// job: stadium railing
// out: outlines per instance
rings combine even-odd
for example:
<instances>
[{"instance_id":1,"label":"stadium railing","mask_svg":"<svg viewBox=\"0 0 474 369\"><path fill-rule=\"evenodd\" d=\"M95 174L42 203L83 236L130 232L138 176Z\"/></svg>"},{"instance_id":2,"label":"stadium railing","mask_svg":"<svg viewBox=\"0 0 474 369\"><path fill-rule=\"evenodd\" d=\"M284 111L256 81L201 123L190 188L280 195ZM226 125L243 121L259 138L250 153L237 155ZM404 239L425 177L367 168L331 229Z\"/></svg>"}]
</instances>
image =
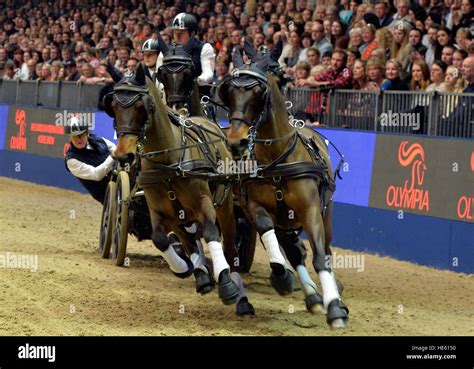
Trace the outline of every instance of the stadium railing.
<instances>
[{"instance_id":1,"label":"stadium railing","mask_svg":"<svg viewBox=\"0 0 474 369\"><path fill-rule=\"evenodd\" d=\"M309 123L316 122L323 126L337 128L344 128L367 131L394 133L421 134L431 136L441 136L470 138L474 137L474 94L404 91L390 91L338 90L299 88L287 88L285 92L287 100L293 103L290 113L296 118ZM92 85L74 82L23 81L19 80L0 80L0 104L29 106L56 109L87 110L97 110L99 92L104 84Z\"/></svg>"}]
</instances>

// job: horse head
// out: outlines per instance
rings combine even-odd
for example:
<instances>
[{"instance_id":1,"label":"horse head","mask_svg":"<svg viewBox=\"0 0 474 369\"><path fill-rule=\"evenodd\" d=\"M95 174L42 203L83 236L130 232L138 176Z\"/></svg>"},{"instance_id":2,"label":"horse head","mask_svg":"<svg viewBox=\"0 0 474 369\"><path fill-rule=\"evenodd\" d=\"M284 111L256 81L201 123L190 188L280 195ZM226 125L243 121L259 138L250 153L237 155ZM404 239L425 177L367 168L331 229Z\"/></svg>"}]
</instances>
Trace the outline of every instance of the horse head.
<instances>
[{"instance_id":1,"label":"horse head","mask_svg":"<svg viewBox=\"0 0 474 369\"><path fill-rule=\"evenodd\" d=\"M160 45L165 43L159 35L160 47L163 51L164 56L162 65L159 69L157 75L158 80L163 84L166 95L167 104L175 110L185 108L189 109L190 99L192 93L195 87L195 69L193 61L189 51L189 45L182 46L178 44L174 44L165 47Z\"/></svg>"},{"instance_id":2,"label":"horse head","mask_svg":"<svg viewBox=\"0 0 474 369\"><path fill-rule=\"evenodd\" d=\"M233 63L235 68L229 77L223 80L219 87L218 93L221 100L229 109L229 119L230 127L227 138L227 144L232 153L234 159L240 159L250 154L250 146L255 133L268 116L272 97L271 89L269 89L269 79L274 79L273 73L278 69L278 59L281 49L277 44L272 51L261 49L256 52L247 40L244 46L244 50L250 59L250 63L244 64L240 51L236 49L233 54Z\"/></svg>"},{"instance_id":3,"label":"horse head","mask_svg":"<svg viewBox=\"0 0 474 369\"><path fill-rule=\"evenodd\" d=\"M145 137L147 131L152 123L154 111L154 104L153 99L149 94L149 83L146 82L144 67L140 64L136 72L132 74L126 74L114 87L113 91L104 96L103 105L106 113L114 119L114 127L117 133L118 141L117 147L114 154L117 159L122 162L133 162L136 152L137 146L137 142Z\"/></svg>"}]
</instances>

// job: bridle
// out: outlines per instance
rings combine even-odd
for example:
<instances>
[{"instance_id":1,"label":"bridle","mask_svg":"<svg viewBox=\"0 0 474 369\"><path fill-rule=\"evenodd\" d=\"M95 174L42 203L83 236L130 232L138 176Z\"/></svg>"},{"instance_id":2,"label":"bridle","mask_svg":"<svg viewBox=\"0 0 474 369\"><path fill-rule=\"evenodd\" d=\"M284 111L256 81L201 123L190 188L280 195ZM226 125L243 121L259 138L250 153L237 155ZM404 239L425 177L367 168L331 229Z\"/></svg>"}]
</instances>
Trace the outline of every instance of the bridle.
<instances>
[{"instance_id":1,"label":"bridle","mask_svg":"<svg viewBox=\"0 0 474 369\"><path fill-rule=\"evenodd\" d=\"M177 55L173 54L164 57L162 66L158 70L157 77L160 82L164 84L164 73L173 75L180 73L187 69L189 69L192 75L194 76L195 69L193 61L191 57L186 55ZM169 106L173 106L173 104L178 103L188 104L189 105L192 93L193 93L193 88L186 91L181 95L167 95L167 102ZM194 84L194 78L193 81Z\"/></svg>"},{"instance_id":2,"label":"bridle","mask_svg":"<svg viewBox=\"0 0 474 369\"><path fill-rule=\"evenodd\" d=\"M146 133L153 124L153 117L155 108L152 97L149 94L149 90L147 87L134 84L129 81L115 85L113 91L104 96L103 103L106 111L108 115L114 118L114 128L116 131L118 136L125 134L130 134L138 136L140 141L144 141L146 138ZM118 127L116 123L115 114L111 106L113 100L117 102L121 107L128 108L134 105L137 101L142 100L144 105L146 116L144 125L141 125L139 129L132 127L129 123L123 124Z\"/></svg>"}]
</instances>

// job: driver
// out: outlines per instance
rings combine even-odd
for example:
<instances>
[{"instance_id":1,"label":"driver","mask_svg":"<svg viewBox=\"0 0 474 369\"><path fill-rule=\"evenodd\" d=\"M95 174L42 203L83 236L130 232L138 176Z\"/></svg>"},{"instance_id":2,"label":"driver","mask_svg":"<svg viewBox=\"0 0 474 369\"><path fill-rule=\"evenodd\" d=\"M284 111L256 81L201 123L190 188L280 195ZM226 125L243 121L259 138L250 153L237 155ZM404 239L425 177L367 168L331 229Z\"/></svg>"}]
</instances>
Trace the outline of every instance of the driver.
<instances>
[{"instance_id":1,"label":"driver","mask_svg":"<svg viewBox=\"0 0 474 369\"><path fill-rule=\"evenodd\" d=\"M205 43L196 39L195 36L199 28L197 20L193 15L185 13L181 13L176 15L171 24L171 28L173 32L173 40L178 44L186 47L187 52L191 55L194 64L195 72L195 76L197 80L199 88L199 92L201 96L206 95L211 97L211 86L208 85L213 81L215 69L215 53L211 43ZM161 53L158 63L160 67L162 63L162 55Z\"/></svg>"},{"instance_id":2,"label":"driver","mask_svg":"<svg viewBox=\"0 0 474 369\"><path fill-rule=\"evenodd\" d=\"M111 154L115 149L115 144L108 140L89 133L88 126L80 126L77 121L73 121L66 128L66 132L69 136L70 146L66 154L65 159L66 169L77 178L92 196L96 200L103 204L104 203L106 190L115 161Z\"/></svg>"}]
</instances>

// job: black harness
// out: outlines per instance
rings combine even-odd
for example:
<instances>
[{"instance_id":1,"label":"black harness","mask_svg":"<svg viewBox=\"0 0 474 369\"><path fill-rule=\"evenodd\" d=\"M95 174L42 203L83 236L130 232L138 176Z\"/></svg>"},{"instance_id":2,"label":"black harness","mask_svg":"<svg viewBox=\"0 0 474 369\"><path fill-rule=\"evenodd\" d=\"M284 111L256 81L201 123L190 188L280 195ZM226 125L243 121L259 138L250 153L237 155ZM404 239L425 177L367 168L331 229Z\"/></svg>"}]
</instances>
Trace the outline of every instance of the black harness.
<instances>
[{"instance_id":1,"label":"black harness","mask_svg":"<svg viewBox=\"0 0 474 369\"><path fill-rule=\"evenodd\" d=\"M243 112L233 112L229 118L230 123L237 120L249 126L248 143L248 148L251 160L255 160L255 145L269 146L282 141L287 142L285 149L281 154L270 163L265 165L258 165L257 177L240 176L240 182L242 189L242 198L244 202L248 201L247 186L251 183L260 182L270 182L275 188L275 194L278 226L286 230L291 229L288 218L289 209L284 200L284 181L302 178L311 178L319 182L319 190L322 214L324 215L335 191L335 180L330 175L328 165L320 154L319 149L313 137L307 138L296 129L283 137L271 139L258 139L258 132L261 125L268 121L272 105L271 94L268 89L266 77L257 71L249 69L236 70L233 75L224 80L221 85L226 83L237 88L251 89L258 85L264 87L265 91L262 99L264 102L261 113L253 120L248 119ZM299 162L283 163L295 150L299 142L303 145L312 158L312 162ZM340 155L341 159L335 173L340 178L340 168L344 160L342 155L337 151Z\"/></svg>"}]
</instances>

